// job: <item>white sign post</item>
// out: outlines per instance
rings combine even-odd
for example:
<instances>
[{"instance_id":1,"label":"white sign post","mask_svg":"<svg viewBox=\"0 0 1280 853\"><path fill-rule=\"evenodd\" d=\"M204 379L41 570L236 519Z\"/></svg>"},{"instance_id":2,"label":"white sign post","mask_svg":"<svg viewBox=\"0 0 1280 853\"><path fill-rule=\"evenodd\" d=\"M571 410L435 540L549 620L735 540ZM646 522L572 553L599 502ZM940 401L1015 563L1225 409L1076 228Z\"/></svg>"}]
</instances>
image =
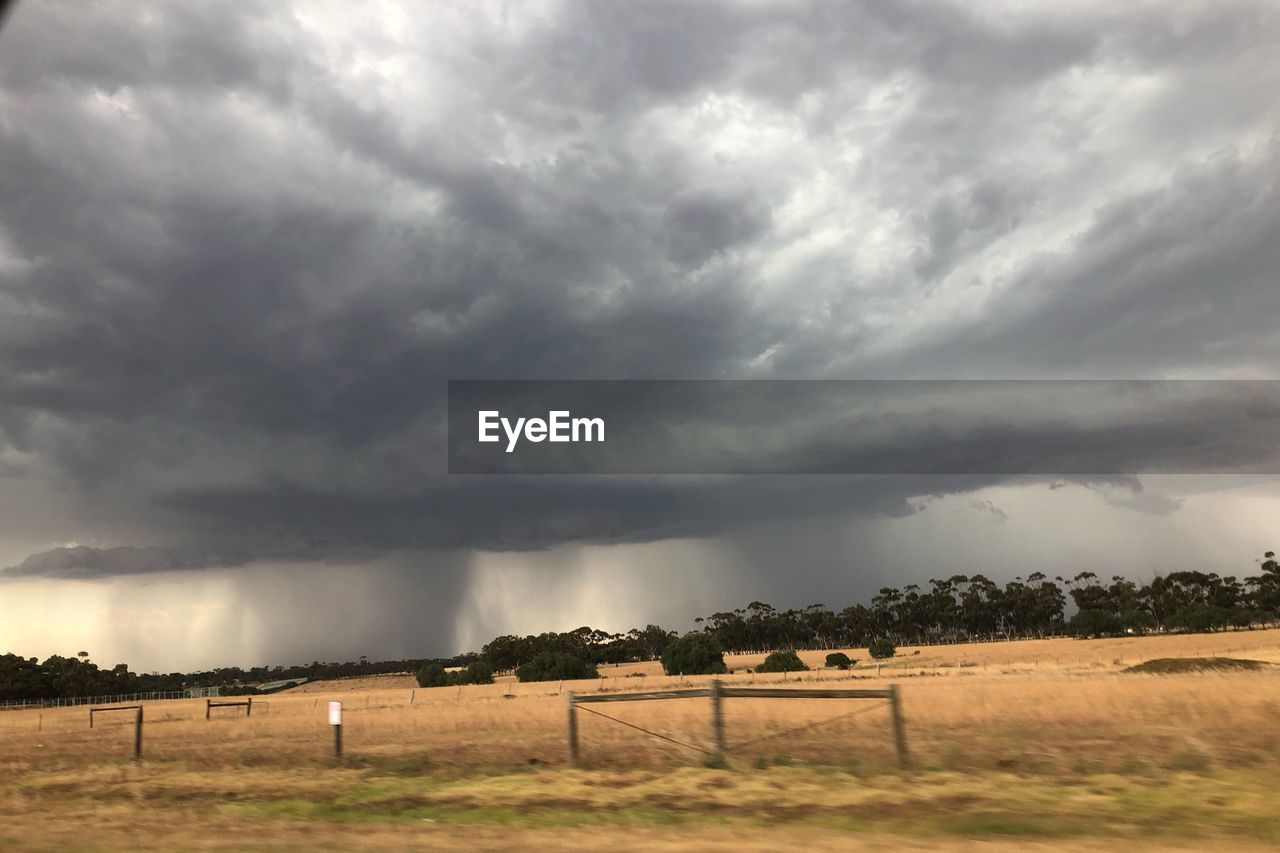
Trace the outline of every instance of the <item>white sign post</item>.
<instances>
[{"instance_id":1,"label":"white sign post","mask_svg":"<svg viewBox=\"0 0 1280 853\"><path fill-rule=\"evenodd\" d=\"M328 705L328 720L334 731L334 743L335 759L340 761L342 756L342 706L340 701L330 701Z\"/></svg>"}]
</instances>

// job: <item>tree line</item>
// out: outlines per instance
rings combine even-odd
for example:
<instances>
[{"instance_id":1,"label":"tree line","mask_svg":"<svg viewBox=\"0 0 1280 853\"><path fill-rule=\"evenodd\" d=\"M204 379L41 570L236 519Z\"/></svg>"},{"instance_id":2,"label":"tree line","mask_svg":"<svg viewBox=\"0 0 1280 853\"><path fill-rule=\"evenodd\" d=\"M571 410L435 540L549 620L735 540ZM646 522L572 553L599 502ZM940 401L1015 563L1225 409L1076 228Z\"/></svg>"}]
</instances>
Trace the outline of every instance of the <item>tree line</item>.
<instances>
[{"instance_id":1,"label":"tree line","mask_svg":"<svg viewBox=\"0 0 1280 853\"><path fill-rule=\"evenodd\" d=\"M726 653L758 653L791 649L837 649L869 646L880 638L899 645L943 644L1061 636L1098 637L1173 631L1207 631L1268 625L1280 621L1280 568L1273 552L1267 551L1259 575L1241 578L1197 571L1180 571L1154 577L1145 585L1116 575L1107 582L1088 570L1067 579L1036 572L1001 585L982 575L957 575L920 584L883 588L868 601L835 610L819 603L796 609L780 609L759 601L694 620ZM679 634L652 624L616 634L584 626L569 632L497 637L482 648L481 655L496 672L513 671L542 654L566 654L596 665L658 659ZM1070 619L1065 618L1069 599L1076 611Z\"/></svg>"},{"instance_id":2,"label":"tree line","mask_svg":"<svg viewBox=\"0 0 1280 853\"><path fill-rule=\"evenodd\" d=\"M1173 631L1208 631L1269 625L1280 621L1280 568L1273 552L1266 552L1257 575L1240 578L1196 571L1176 571L1142 584L1117 575L1106 581L1088 570L1066 579L1036 572L1001 585L977 573L882 589L868 601L835 610L821 604L782 610L760 601L697 619L695 633L725 653L761 653L781 650L868 647L877 640L905 646L1061 636L1098 637ZM320 663L288 667L222 668L194 673L136 674L123 664L101 669L83 651L73 657L52 656L42 662L12 654L0 655L0 700L33 700L219 687L225 690L250 690L246 685L297 678L313 680L410 672L431 683L484 683L495 673L515 672L524 680L591 676L598 666L660 659L680 634L651 623L619 634L585 626L566 632L499 636L483 646L481 652L441 658ZM1066 619L1067 600L1076 612Z\"/></svg>"},{"instance_id":3,"label":"tree line","mask_svg":"<svg viewBox=\"0 0 1280 853\"><path fill-rule=\"evenodd\" d=\"M320 680L417 671L425 664L435 663L445 666L467 665L477 657L473 654L447 659L416 659L372 661L362 656L358 661L322 663L318 661L296 666L227 667L189 673L134 673L125 663L103 668L91 660L87 651L81 651L72 657L53 655L42 661L9 653L0 655L0 701L30 701L186 690L192 688L218 687L225 693L253 693L252 685L294 679Z\"/></svg>"}]
</instances>

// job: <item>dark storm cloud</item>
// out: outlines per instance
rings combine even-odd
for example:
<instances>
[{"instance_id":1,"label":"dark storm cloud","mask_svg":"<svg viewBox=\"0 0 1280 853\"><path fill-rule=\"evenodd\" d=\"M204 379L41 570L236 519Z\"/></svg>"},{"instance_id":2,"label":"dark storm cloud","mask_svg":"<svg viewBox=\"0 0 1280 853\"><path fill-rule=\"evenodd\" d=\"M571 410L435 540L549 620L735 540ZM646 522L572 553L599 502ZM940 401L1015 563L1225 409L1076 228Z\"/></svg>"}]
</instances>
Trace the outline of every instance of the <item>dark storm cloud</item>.
<instances>
[{"instance_id":1,"label":"dark storm cloud","mask_svg":"<svg viewBox=\"0 0 1280 853\"><path fill-rule=\"evenodd\" d=\"M101 549L84 546L75 546L54 549L29 556L18 565L2 570L6 577L44 577L82 579L171 571L185 571L219 567L236 567L247 561L247 555L231 553L204 553L152 547L118 547Z\"/></svg>"},{"instance_id":2,"label":"dark storm cloud","mask_svg":"<svg viewBox=\"0 0 1280 853\"><path fill-rule=\"evenodd\" d=\"M1011 351L1019 353L1025 367L1086 373L1110 364L1152 364L1203 369L1236 363L1256 353L1274 352L1280 246L1267 236L1280 232L1280 190L1274 178L1280 168L1280 141L1272 140L1254 162L1244 162L1237 151L1225 151L1208 162L1178 171L1164 188L1127 198L1097 210L1073 253L1049 252L1029 260L1005 294L1003 312L966 327L951 330L913 352L914 363L932 363L942 352L969 368L998 370Z\"/></svg>"},{"instance_id":3,"label":"dark storm cloud","mask_svg":"<svg viewBox=\"0 0 1280 853\"><path fill-rule=\"evenodd\" d=\"M110 540L140 547L39 553L9 574L83 576L240 564L255 558L370 553L404 547L537 548L568 541L636 541L726 531L772 516L903 513L909 496L978 487L994 481L853 480L825 483L446 482L442 401L447 378L904 376L1259 374L1277 353L1275 152L1276 16L1264 2L1191 5L975 11L962 4L758 4L681 2L466 8L406 6L397 22L334 7L26 4L10 18L0 44L0 489L48 482L66 499L66 542L113 504L137 507L133 524L113 520ZM162 525L178 542L146 540Z\"/></svg>"}]
</instances>

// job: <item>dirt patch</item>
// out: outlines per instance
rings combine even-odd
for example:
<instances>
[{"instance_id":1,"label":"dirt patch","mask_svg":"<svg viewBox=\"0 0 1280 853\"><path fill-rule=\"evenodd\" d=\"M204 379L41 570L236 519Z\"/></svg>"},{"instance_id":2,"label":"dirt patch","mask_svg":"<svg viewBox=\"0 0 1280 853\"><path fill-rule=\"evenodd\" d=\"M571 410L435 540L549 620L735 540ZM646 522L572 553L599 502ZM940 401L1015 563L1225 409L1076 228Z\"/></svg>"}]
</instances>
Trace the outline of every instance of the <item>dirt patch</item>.
<instances>
[{"instance_id":1,"label":"dirt patch","mask_svg":"<svg viewBox=\"0 0 1280 853\"><path fill-rule=\"evenodd\" d=\"M1202 658L1164 658L1152 660L1126 668L1122 672L1131 673L1164 674L1175 674L1214 671L1257 670L1271 669L1273 665L1264 661L1218 657L1206 657Z\"/></svg>"}]
</instances>

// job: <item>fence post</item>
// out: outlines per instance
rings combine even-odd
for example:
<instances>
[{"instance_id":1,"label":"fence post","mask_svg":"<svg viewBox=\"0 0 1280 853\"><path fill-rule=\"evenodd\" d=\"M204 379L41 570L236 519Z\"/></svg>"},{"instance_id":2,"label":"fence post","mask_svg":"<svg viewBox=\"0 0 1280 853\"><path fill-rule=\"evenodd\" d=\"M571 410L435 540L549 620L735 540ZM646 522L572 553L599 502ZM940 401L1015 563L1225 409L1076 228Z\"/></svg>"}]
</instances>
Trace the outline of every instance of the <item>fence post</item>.
<instances>
[{"instance_id":1,"label":"fence post","mask_svg":"<svg viewBox=\"0 0 1280 853\"><path fill-rule=\"evenodd\" d=\"M898 685L894 684L889 686L892 724L898 761L900 768L905 769L908 764L907 744L902 716L900 695Z\"/></svg>"},{"instance_id":2,"label":"fence post","mask_svg":"<svg viewBox=\"0 0 1280 853\"><path fill-rule=\"evenodd\" d=\"M578 731L574 695L574 691L567 691L566 696L568 739L568 756L570 765L576 767L579 760Z\"/></svg>"},{"instance_id":3,"label":"fence post","mask_svg":"<svg viewBox=\"0 0 1280 853\"><path fill-rule=\"evenodd\" d=\"M724 727L722 704L721 683L719 679L712 679L710 683L711 716L714 751L714 759L717 764L723 764L725 759L725 750Z\"/></svg>"},{"instance_id":4,"label":"fence post","mask_svg":"<svg viewBox=\"0 0 1280 853\"><path fill-rule=\"evenodd\" d=\"M211 700L206 697L206 720L209 720L211 717Z\"/></svg>"},{"instance_id":5,"label":"fence post","mask_svg":"<svg viewBox=\"0 0 1280 853\"><path fill-rule=\"evenodd\" d=\"M342 713L341 702L337 701L330 701L328 715L330 725L334 732L334 748L335 760L340 763L342 759Z\"/></svg>"},{"instance_id":6,"label":"fence post","mask_svg":"<svg viewBox=\"0 0 1280 853\"><path fill-rule=\"evenodd\" d=\"M135 738L134 755L135 759L140 759L142 755L143 713L143 707L139 705L136 712L135 729Z\"/></svg>"},{"instance_id":7,"label":"fence post","mask_svg":"<svg viewBox=\"0 0 1280 853\"><path fill-rule=\"evenodd\" d=\"M252 696L249 696L247 701L246 710L246 717L251 716L252 702Z\"/></svg>"}]
</instances>

